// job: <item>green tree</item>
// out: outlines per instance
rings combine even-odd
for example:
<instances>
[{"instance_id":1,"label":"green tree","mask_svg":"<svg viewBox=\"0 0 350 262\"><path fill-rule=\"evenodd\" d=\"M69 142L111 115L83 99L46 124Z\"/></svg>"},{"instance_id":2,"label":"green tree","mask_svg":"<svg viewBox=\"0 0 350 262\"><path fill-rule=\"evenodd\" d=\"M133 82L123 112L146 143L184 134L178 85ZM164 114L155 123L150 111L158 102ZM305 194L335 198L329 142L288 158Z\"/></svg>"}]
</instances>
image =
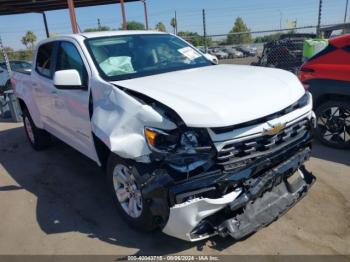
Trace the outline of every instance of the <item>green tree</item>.
<instances>
[{"instance_id":1,"label":"green tree","mask_svg":"<svg viewBox=\"0 0 350 262\"><path fill-rule=\"evenodd\" d=\"M31 31L27 31L25 35L22 37L21 41L23 45L25 45L27 49L33 49L34 47L34 45L37 39L36 35Z\"/></svg>"},{"instance_id":2,"label":"green tree","mask_svg":"<svg viewBox=\"0 0 350 262\"><path fill-rule=\"evenodd\" d=\"M170 22L170 24L172 27L174 31L174 34L178 33L176 31L177 26L177 22L176 18L172 18Z\"/></svg>"},{"instance_id":3,"label":"green tree","mask_svg":"<svg viewBox=\"0 0 350 262\"><path fill-rule=\"evenodd\" d=\"M235 20L234 26L229 33L230 33L227 38L227 44L239 44L250 43L252 40L251 33L250 35L250 30L244 22L242 18L241 17L237 17L236 22ZM234 33L243 33L241 34L232 34Z\"/></svg>"},{"instance_id":4,"label":"green tree","mask_svg":"<svg viewBox=\"0 0 350 262\"><path fill-rule=\"evenodd\" d=\"M160 22L156 24L155 29L158 31L162 32L166 32L166 26L161 22Z\"/></svg>"},{"instance_id":5,"label":"green tree","mask_svg":"<svg viewBox=\"0 0 350 262\"><path fill-rule=\"evenodd\" d=\"M182 37L184 39L192 44L192 45L197 46L203 46L204 44L204 37L200 36L198 33L194 32L185 31L180 31L179 33L178 31L178 36ZM207 45L210 46L212 45L212 39L209 37L207 37Z\"/></svg>"},{"instance_id":6,"label":"green tree","mask_svg":"<svg viewBox=\"0 0 350 262\"><path fill-rule=\"evenodd\" d=\"M87 28L83 31L86 32L91 32L106 31L110 31L111 29L110 27L106 26L101 26L98 28Z\"/></svg>"},{"instance_id":7,"label":"green tree","mask_svg":"<svg viewBox=\"0 0 350 262\"><path fill-rule=\"evenodd\" d=\"M127 31L128 30L145 30L145 28L144 24L136 21L128 21L126 24ZM119 30L123 30L123 27L120 27Z\"/></svg>"}]
</instances>

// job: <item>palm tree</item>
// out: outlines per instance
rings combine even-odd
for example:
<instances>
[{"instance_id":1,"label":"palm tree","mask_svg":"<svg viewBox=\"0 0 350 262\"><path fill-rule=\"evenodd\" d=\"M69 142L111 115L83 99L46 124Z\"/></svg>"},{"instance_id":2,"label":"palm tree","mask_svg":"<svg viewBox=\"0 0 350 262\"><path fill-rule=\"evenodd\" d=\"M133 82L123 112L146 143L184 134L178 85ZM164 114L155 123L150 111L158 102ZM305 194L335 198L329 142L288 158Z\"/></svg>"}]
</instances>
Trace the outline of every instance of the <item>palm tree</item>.
<instances>
[{"instance_id":1,"label":"palm tree","mask_svg":"<svg viewBox=\"0 0 350 262\"><path fill-rule=\"evenodd\" d=\"M174 32L174 34L178 33L176 32L177 26L177 22L176 18L172 18L170 24L173 28Z\"/></svg>"}]
</instances>

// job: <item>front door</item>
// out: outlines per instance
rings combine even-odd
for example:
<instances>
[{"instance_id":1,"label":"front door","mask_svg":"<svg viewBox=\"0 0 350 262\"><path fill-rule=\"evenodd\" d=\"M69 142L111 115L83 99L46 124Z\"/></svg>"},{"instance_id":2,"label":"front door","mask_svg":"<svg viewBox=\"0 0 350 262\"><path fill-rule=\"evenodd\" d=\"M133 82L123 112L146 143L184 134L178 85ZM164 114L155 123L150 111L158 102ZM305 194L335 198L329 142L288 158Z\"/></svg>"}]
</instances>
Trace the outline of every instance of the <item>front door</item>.
<instances>
[{"instance_id":1,"label":"front door","mask_svg":"<svg viewBox=\"0 0 350 262\"><path fill-rule=\"evenodd\" d=\"M58 45L57 56L55 68L55 71L74 69L78 71L80 75L83 84L82 88L65 88L56 89L56 93L53 101L54 105L54 109L51 113L51 117L56 119L57 124L57 128L60 132L59 136L67 143L86 155L95 161L98 160L93 141L89 109L89 97L90 93L88 88L89 82L89 74L87 64L83 59L83 56L78 45L68 41L61 41Z\"/></svg>"}]
</instances>

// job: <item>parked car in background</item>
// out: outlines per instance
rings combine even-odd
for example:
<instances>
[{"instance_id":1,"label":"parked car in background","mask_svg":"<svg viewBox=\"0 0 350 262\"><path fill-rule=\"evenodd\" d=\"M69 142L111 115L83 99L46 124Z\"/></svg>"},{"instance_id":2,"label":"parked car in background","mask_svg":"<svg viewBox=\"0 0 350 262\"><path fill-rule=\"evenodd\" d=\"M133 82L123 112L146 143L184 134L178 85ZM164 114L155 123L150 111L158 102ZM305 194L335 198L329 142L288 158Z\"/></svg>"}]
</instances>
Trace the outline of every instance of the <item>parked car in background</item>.
<instances>
[{"instance_id":1,"label":"parked car in background","mask_svg":"<svg viewBox=\"0 0 350 262\"><path fill-rule=\"evenodd\" d=\"M244 57L252 57L256 56L256 50L253 49L248 47L240 46L241 47L236 47L237 50L243 53Z\"/></svg>"},{"instance_id":2,"label":"parked car in background","mask_svg":"<svg viewBox=\"0 0 350 262\"><path fill-rule=\"evenodd\" d=\"M262 54L259 58L258 62L251 63L251 65L278 68L297 73L299 69L303 62L303 48L305 39L313 38L316 36L313 34L284 34L286 35L281 35L279 39L266 43L263 50Z\"/></svg>"},{"instance_id":3,"label":"parked car in background","mask_svg":"<svg viewBox=\"0 0 350 262\"><path fill-rule=\"evenodd\" d=\"M300 79L303 83L306 89L313 93L314 104L317 120L317 127L315 131L315 135L320 141L329 146L340 148L350 148L350 34L338 37L329 40L329 45L325 49L314 56L303 65L299 72Z\"/></svg>"},{"instance_id":4,"label":"parked car in background","mask_svg":"<svg viewBox=\"0 0 350 262\"><path fill-rule=\"evenodd\" d=\"M0 62L0 94L9 89L11 85L9 76L7 68L5 62ZM32 64L26 61L23 61L17 60L15 61L10 61L10 66L12 71L15 71L25 73L30 73L32 66Z\"/></svg>"},{"instance_id":5,"label":"parked car in background","mask_svg":"<svg viewBox=\"0 0 350 262\"><path fill-rule=\"evenodd\" d=\"M229 58L229 54L228 53L223 51L219 49L215 49L210 53L213 55L217 57L217 58L221 60L222 59L227 59Z\"/></svg>"},{"instance_id":6,"label":"parked car in background","mask_svg":"<svg viewBox=\"0 0 350 262\"><path fill-rule=\"evenodd\" d=\"M223 51L229 55L229 58L239 58L244 57L244 54L243 53L239 51L234 48L224 48Z\"/></svg>"},{"instance_id":7,"label":"parked car in background","mask_svg":"<svg viewBox=\"0 0 350 262\"><path fill-rule=\"evenodd\" d=\"M35 52L32 71L30 75L15 72L13 76L14 88L23 112L24 128L29 142L35 150L42 150L50 145L51 135L60 139L94 161L107 171L107 184L117 209L126 222L142 231L151 231L160 228L166 234L188 241L197 241L216 235L241 239L272 223L305 196L315 180L314 176L306 170L304 163L311 155L311 131L315 118L312 109L312 98L295 75L282 70L234 65L218 65L186 42L174 35L149 31L115 31L66 35L49 38L39 43Z\"/></svg>"}]
</instances>

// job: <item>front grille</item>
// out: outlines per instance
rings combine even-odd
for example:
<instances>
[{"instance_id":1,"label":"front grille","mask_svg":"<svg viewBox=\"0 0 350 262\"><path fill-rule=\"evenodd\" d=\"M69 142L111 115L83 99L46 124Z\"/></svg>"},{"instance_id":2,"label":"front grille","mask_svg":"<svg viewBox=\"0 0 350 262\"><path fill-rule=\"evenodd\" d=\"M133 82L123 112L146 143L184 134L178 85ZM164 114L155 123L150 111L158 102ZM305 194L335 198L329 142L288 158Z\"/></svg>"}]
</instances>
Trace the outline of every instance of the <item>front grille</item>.
<instances>
[{"instance_id":1,"label":"front grille","mask_svg":"<svg viewBox=\"0 0 350 262\"><path fill-rule=\"evenodd\" d=\"M271 136L266 135L255 138L237 142L233 142L224 146L218 153L217 158L217 163L220 165L229 165L232 167L236 163L244 163L252 159L268 154L272 153L282 148L287 145L296 141L300 139L305 135L309 128L309 119L304 119L292 125L287 127L279 133L275 135Z\"/></svg>"}]
</instances>

